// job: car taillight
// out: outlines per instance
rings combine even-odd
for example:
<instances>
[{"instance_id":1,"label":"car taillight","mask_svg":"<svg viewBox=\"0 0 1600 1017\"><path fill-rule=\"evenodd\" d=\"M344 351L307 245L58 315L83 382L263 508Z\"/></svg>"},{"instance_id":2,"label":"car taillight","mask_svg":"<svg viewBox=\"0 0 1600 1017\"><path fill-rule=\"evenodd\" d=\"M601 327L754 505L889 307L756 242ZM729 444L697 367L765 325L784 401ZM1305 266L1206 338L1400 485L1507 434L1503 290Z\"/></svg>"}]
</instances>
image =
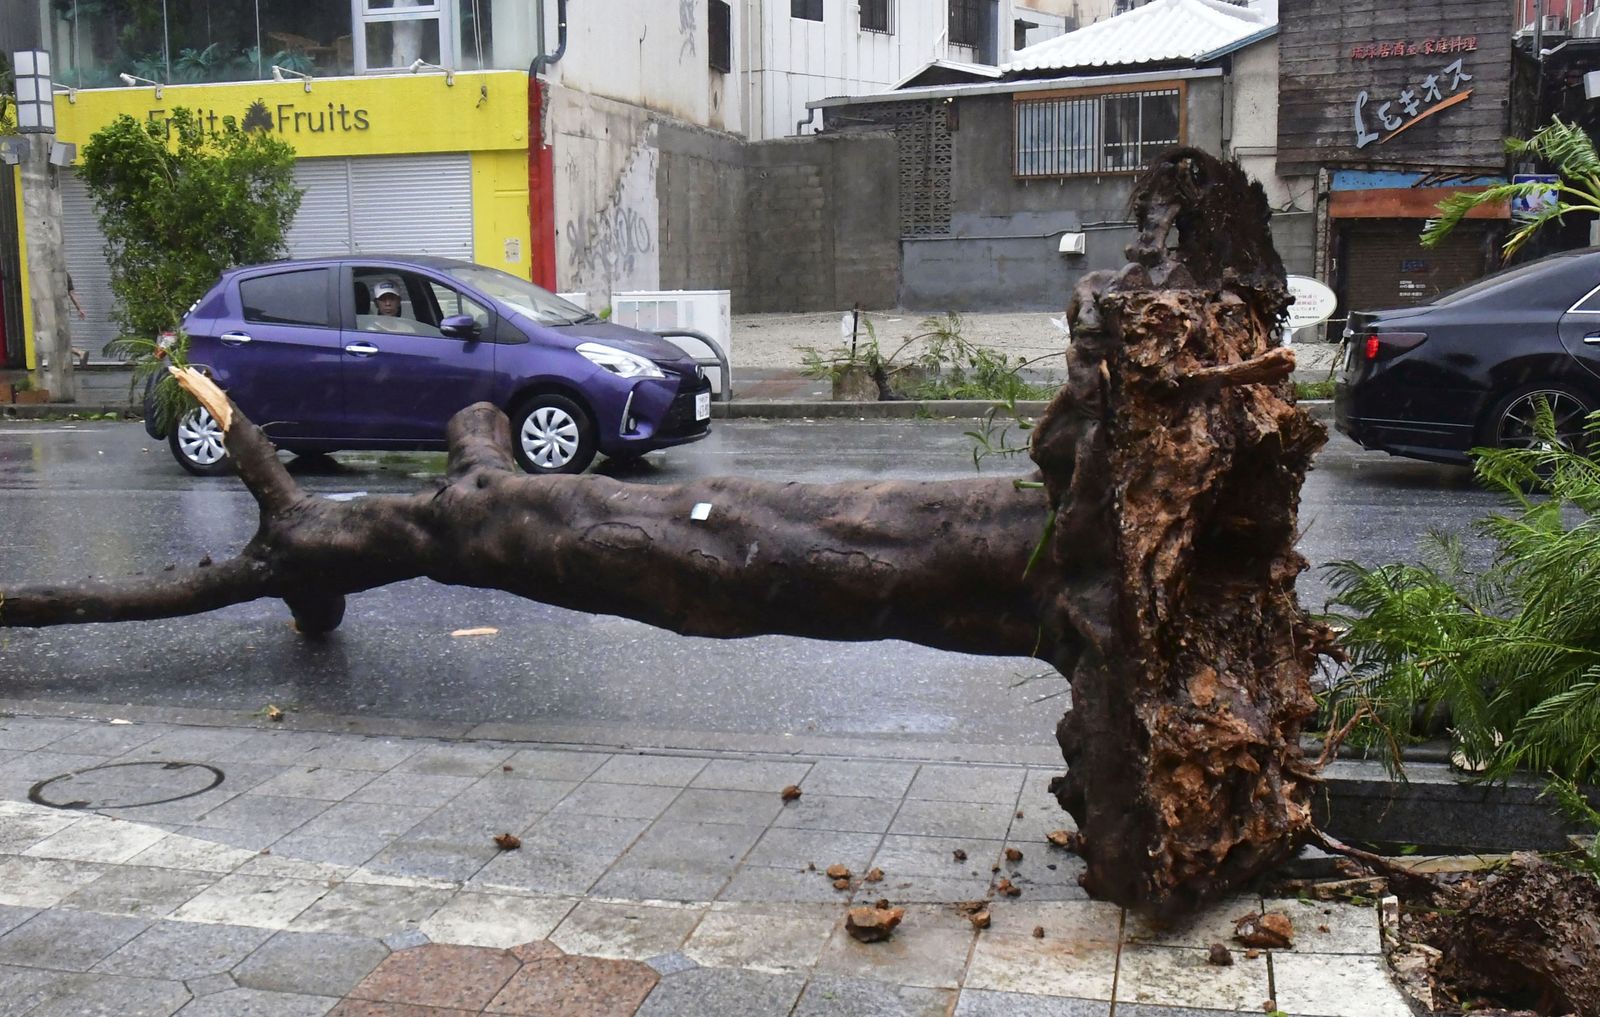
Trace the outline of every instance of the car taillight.
<instances>
[{"instance_id":1,"label":"car taillight","mask_svg":"<svg viewBox=\"0 0 1600 1017\"><path fill-rule=\"evenodd\" d=\"M1410 350L1421 344L1427 337L1426 333L1416 332L1382 332L1369 334L1366 338L1364 348L1365 360L1372 361L1389 358Z\"/></svg>"}]
</instances>

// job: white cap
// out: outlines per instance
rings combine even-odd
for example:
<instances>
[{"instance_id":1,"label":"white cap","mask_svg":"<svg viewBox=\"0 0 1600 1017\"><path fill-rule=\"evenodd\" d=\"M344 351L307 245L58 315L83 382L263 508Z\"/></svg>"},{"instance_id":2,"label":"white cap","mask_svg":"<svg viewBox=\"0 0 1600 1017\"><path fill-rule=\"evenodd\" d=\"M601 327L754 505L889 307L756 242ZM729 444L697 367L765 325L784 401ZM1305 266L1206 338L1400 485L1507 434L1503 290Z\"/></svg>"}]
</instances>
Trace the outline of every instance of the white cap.
<instances>
[{"instance_id":1,"label":"white cap","mask_svg":"<svg viewBox=\"0 0 1600 1017\"><path fill-rule=\"evenodd\" d=\"M372 295L374 299L380 298L387 295L391 295L397 297L401 297L401 292L398 286L392 281L385 280L375 284L372 290Z\"/></svg>"}]
</instances>

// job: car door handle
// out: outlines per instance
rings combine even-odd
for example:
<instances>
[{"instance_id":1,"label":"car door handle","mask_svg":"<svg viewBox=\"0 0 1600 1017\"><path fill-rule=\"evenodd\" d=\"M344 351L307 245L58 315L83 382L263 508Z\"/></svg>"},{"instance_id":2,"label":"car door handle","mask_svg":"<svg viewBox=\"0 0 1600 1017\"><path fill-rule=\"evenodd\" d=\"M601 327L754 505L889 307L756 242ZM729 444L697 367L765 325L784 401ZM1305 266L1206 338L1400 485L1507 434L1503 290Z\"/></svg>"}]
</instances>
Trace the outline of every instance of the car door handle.
<instances>
[{"instance_id":1,"label":"car door handle","mask_svg":"<svg viewBox=\"0 0 1600 1017\"><path fill-rule=\"evenodd\" d=\"M367 342L356 342L346 345L344 348L345 352L364 357L373 355L379 352L379 348L372 344Z\"/></svg>"},{"instance_id":2,"label":"car door handle","mask_svg":"<svg viewBox=\"0 0 1600 1017\"><path fill-rule=\"evenodd\" d=\"M1593 332L1583 336L1583 343L1590 345L1600 345L1600 332Z\"/></svg>"},{"instance_id":3,"label":"car door handle","mask_svg":"<svg viewBox=\"0 0 1600 1017\"><path fill-rule=\"evenodd\" d=\"M252 337L248 334L237 331L229 331L221 334L220 341L225 345L237 347L252 342Z\"/></svg>"}]
</instances>

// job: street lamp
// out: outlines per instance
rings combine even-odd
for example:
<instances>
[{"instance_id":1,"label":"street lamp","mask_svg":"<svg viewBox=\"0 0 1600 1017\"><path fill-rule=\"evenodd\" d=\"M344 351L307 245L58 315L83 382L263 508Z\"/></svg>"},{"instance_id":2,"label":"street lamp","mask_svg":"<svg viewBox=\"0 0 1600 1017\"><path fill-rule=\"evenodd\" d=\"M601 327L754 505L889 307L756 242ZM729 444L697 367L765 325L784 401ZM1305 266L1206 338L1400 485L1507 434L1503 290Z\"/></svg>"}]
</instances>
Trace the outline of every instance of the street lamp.
<instances>
[{"instance_id":1,"label":"street lamp","mask_svg":"<svg viewBox=\"0 0 1600 1017\"><path fill-rule=\"evenodd\" d=\"M13 53L13 65L17 106L17 123L19 133L53 134L55 130L53 89L50 77L50 54L45 50L23 50Z\"/></svg>"},{"instance_id":2,"label":"street lamp","mask_svg":"<svg viewBox=\"0 0 1600 1017\"><path fill-rule=\"evenodd\" d=\"M276 65L272 65L271 69L273 80L281 82L294 78L302 79L304 83L304 89L307 93L311 92L312 75Z\"/></svg>"},{"instance_id":3,"label":"street lamp","mask_svg":"<svg viewBox=\"0 0 1600 1017\"><path fill-rule=\"evenodd\" d=\"M119 79L126 85L132 87L142 84L152 86L154 90L156 99L161 99L163 92L163 83L124 72L118 75Z\"/></svg>"}]
</instances>

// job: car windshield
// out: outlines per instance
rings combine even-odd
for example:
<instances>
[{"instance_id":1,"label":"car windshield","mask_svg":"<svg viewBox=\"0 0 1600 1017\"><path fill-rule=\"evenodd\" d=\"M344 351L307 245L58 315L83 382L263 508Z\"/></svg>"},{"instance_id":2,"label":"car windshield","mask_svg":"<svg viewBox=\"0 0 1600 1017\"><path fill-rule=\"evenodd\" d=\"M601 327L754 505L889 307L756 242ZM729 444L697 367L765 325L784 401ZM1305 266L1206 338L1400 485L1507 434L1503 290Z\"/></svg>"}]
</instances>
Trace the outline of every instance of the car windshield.
<instances>
[{"instance_id":1,"label":"car windshield","mask_svg":"<svg viewBox=\"0 0 1600 1017\"><path fill-rule=\"evenodd\" d=\"M545 325L566 325L596 320L596 316L573 303L536 285L505 272L482 266L471 266L451 270L451 275L470 287Z\"/></svg>"}]
</instances>

